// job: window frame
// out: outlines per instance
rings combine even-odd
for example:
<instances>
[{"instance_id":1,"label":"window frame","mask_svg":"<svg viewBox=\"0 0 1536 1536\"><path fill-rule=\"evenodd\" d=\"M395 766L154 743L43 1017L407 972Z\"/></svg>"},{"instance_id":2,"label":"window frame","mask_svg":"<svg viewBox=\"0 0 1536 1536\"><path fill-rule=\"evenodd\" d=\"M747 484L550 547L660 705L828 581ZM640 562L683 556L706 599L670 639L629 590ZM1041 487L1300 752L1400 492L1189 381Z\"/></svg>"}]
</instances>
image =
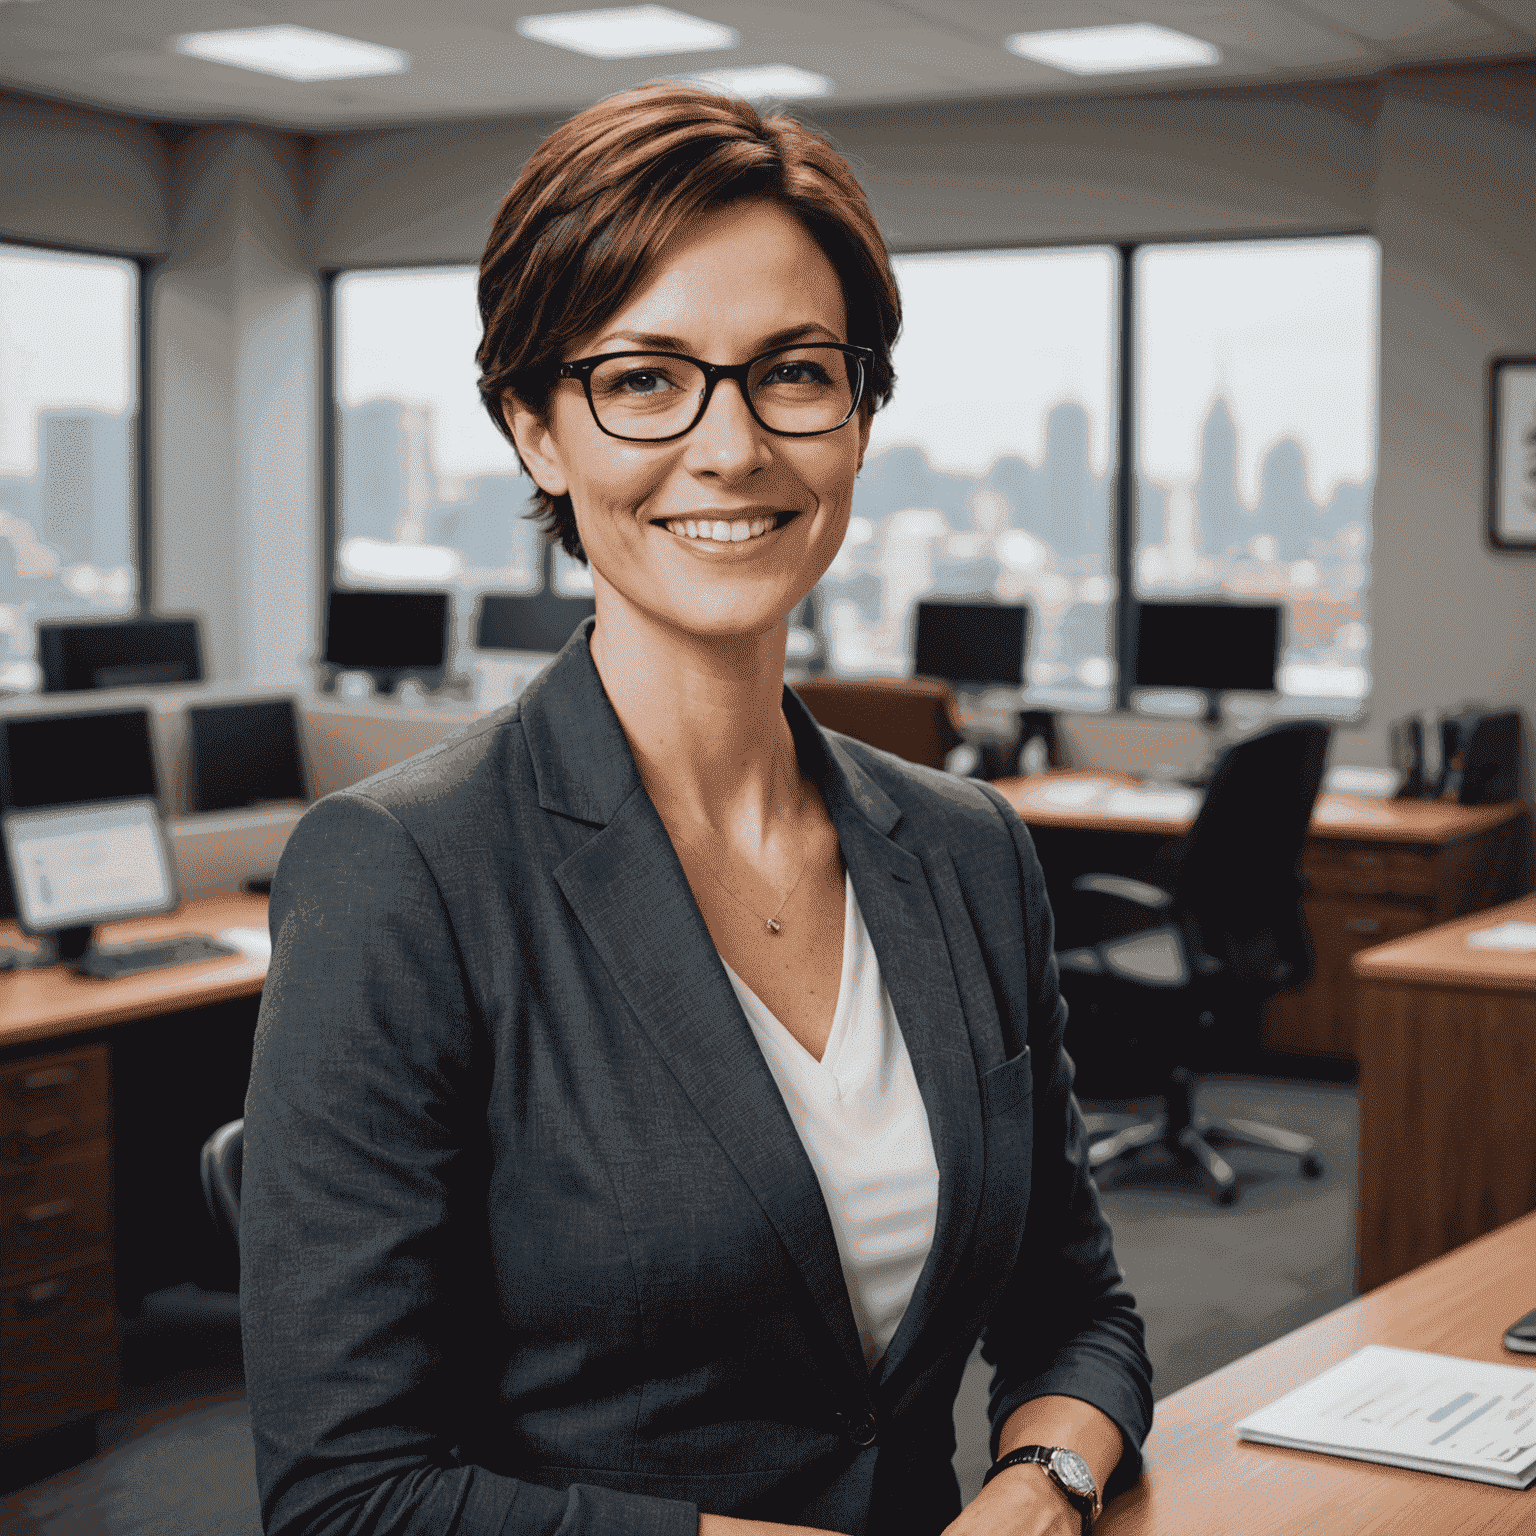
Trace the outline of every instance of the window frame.
<instances>
[{"instance_id":1,"label":"window frame","mask_svg":"<svg viewBox=\"0 0 1536 1536\"><path fill-rule=\"evenodd\" d=\"M151 364L151 293L157 270L165 257L91 243L51 240L0 232L0 245L64 254L102 257L131 263L137 271L137 302L135 308L136 344L133 350L133 364L136 374L134 420L131 435L134 463L130 476L133 504L130 510L130 545L135 563L135 606L123 616L135 618L154 612L151 440L148 392Z\"/></svg>"},{"instance_id":2,"label":"window frame","mask_svg":"<svg viewBox=\"0 0 1536 1536\"><path fill-rule=\"evenodd\" d=\"M1134 579L1139 519L1136 429L1136 330L1138 318L1134 274L1136 258L1143 249L1204 245L1363 238L1380 239L1366 227L1249 231L1192 232L1171 236L1142 236L1114 239L1077 238L1001 243L994 241L891 246L892 256L950 255L1101 248L1116 252L1117 311L1114 329L1114 459L1111 467L1114 501L1110 523L1111 550L1106 564L1114 573L1115 591L1111 629L1114 648L1115 678L1112 702L1104 714L1139 719L1158 718L1132 705L1133 669L1127 664L1134 646L1136 601ZM338 278L355 272L472 267L476 264L442 259L332 265L321 268L321 397L325 404L322 437L323 519L323 555L319 596L321 613L336 576L338 502L336 475L337 438L335 285ZM1357 727L1369 720L1374 671L1364 697L1349 706L1316 710L1338 726ZM1378 288L1378 449L1380 384L1379 351L1380 321Z\"/></svg>"}]
</instances>

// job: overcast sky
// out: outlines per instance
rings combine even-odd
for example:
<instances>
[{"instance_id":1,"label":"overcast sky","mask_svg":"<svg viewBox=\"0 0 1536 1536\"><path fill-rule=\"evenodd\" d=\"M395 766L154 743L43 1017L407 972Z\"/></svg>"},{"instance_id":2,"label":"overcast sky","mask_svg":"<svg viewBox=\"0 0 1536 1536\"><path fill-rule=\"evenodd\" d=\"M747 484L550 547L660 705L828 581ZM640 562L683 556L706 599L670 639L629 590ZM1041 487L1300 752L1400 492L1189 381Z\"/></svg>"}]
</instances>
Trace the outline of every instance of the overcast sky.
<instances>
[{"instance_id":1,"label":"overcast sky","mask_svg":"<svg viewBox=\"0 0 1536 1536\"><path fill-rule=\"evenodd\" d=\"M0 474L29 476L37 472L37 413L49 407L84 408L116 413L130 409L136 345L136 264L125 260L82 257L6 245L0 252Z\"/></svg>"}]
</instances>

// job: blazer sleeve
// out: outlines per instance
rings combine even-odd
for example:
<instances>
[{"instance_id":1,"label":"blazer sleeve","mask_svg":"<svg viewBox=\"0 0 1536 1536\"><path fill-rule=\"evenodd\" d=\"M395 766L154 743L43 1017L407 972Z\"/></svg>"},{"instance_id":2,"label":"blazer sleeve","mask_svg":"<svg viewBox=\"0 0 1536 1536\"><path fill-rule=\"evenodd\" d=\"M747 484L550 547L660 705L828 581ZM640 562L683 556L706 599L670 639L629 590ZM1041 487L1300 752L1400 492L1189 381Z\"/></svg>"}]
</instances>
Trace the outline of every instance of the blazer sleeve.
<instances>
[{"instance_id":1,"label":"blazer sleeve","mask_svg":"<svg viewBox=\"0 0 1536 1536\"><path fill-rule=\"evenodd\" d=\"M1105 1492L1114 1493L1134 1482L1141 1471L1141 1448L1152 1421L1151 1365L1144 1347L1144 1325L1114 1257L1111 1233L1089 1173L1087 1131L1072 1088L1074 1066L1062 1043L1068 1008L1061 996L1054 950L1054 922L1040 865L1027 829L1001 795L987 786L1013 841L1019 870L1028 968L1028 1042L1034 1063L1034 1136L1029 1214L1013 1275L982 1336L982 1356L995 1367L989 1405L993 1458L1007 1417L1022 1403L1049 1394L1086 1400L1108 1415L1121 1428L1124 1452Z\"/></svg>"},{"instance_id":2,"label":"blazer sleeve","mask_svg":"<svg viewBox=\"0 0 1536 1536\"><path fill-rule=\"evenodd\" d=\"M264 1531L273 1536L363 1533L379 1536L697 1536L696 1505L576 1484L563 1492L490 1472L460 1458L466 1414L493 1400L497 1377L486 1202L489 1053L442 896L414 840L389 809L355 791L324 799L303 818L282 857L271 896L272 961L264 991L247 1100L240 1237L243 1346Z\"/></svg>"}]
</instances>

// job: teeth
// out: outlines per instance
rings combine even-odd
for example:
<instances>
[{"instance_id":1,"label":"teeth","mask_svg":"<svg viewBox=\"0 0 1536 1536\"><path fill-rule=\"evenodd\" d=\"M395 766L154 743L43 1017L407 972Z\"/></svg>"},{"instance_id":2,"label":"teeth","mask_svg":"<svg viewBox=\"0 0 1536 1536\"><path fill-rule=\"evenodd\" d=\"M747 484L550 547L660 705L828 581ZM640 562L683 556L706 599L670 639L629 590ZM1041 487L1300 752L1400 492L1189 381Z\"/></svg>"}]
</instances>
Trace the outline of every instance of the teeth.
<instances>
[{"instance_id":1,"label":"teeth","mask_svg":"<svg viewBox=\"0 0 1536 1536\"><path fill-rule=\"evenodd\" d=\"M692 519L674 519L666 523L666 528L676 536L723 542L741 542L760 536L776 527L776 519L770 517L738 520L731 522L720 520L704 521Z\"/></svg>"}]
</instances>

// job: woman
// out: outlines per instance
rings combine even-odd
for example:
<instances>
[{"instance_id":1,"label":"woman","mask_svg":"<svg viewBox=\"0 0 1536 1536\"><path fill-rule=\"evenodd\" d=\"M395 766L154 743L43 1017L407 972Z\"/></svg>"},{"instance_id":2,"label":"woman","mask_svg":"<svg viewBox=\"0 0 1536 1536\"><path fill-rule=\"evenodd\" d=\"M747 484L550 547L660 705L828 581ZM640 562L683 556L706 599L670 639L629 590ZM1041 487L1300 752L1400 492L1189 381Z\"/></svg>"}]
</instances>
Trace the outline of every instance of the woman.
<instances>
[{"instance_id":1,"label":"woman","mask_svg":"<svg viewBox=\"0 0 1536 1536\"><path fill-rule=\"evenodd\" d=\"M1135 1477L1150 1415L1149 1365L1086 1168L1040 872L1024 828L994 793L821 732L782 682L788 618L841 546L873 409L888 396L899 307L885 251L862 193L831 147L803 126L685 86L657 85L603 102L558 130L529 162L501 208L482 267L482 394L536 484L551 532L592 567L597 611L518 702L399 767L318 804L291 838L272 891L273 952L248 1100L242 1286L249 1399L268 1532L605 1533L901 1532L1025 1536L1086 1530L1103 1487ZM963 1514L950 1464L955 1389L977 1336L996 1367L990 1412L1001 1468Z\"/></svg>"}]
</instances>

